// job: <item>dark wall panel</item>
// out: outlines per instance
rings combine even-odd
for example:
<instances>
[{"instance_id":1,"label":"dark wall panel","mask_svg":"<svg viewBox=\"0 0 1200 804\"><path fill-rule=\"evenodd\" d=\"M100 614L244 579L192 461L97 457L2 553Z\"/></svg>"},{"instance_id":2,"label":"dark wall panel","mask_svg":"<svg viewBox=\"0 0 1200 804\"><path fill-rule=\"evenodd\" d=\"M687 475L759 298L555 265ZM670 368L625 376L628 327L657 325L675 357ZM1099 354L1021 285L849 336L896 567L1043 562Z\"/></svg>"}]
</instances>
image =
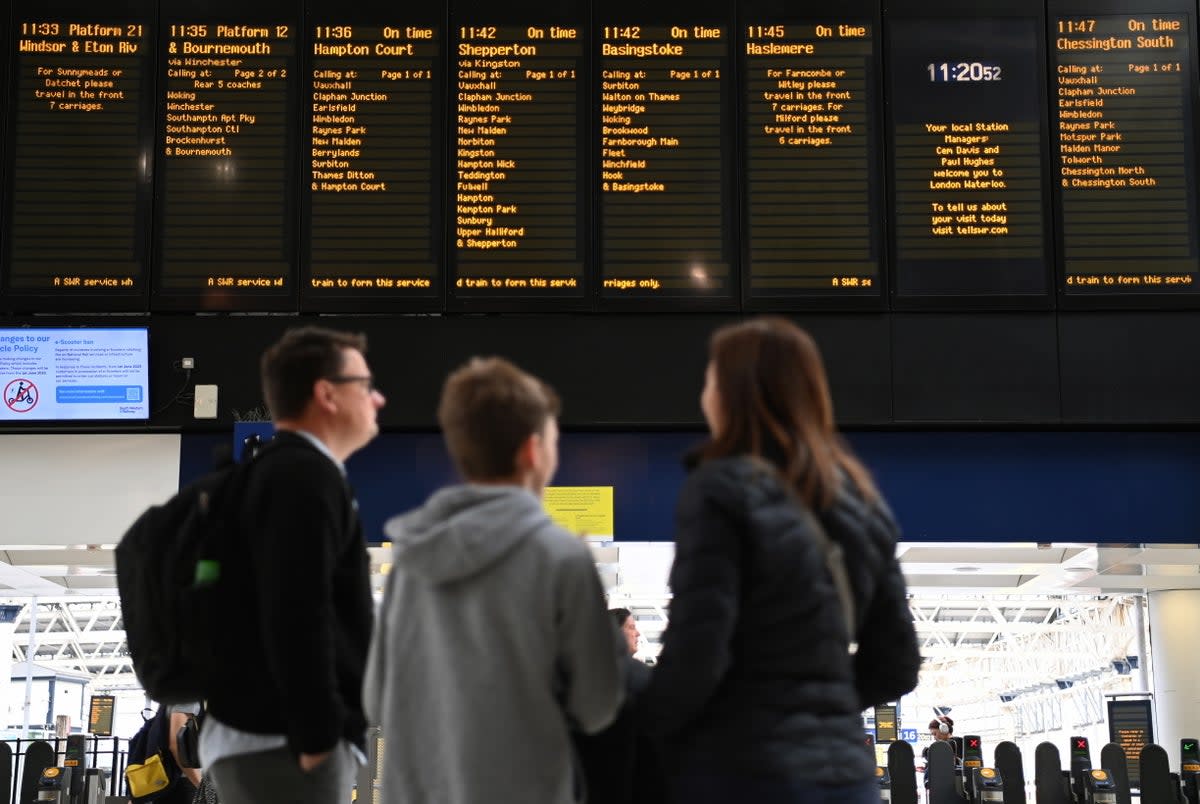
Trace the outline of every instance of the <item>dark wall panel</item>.
<instances>
[{"instance_id":1,"label":"dark wall panel","mask_svg":"<svg viewBox=\"0 0 1200 804\"><path fill-rule=\"evenodd\" d=\"M1200 423L1200 352L1195 347L1200 327L1200 313L1146 313L1061 314L1059 320L1064 421L1088 423Z\"/></svg>"},{"instance_id":2,"label":"dark wall panel","mask_svg":"<svg viewBox=\"0 0 1200 804\"><path fill-rule=\"evenodd\" d=\"M970 314L897 314L892 316L894 412L896 422L996 423L1048 423L1060 420L1055 325L1054 314L1009 313Z\"/></svg>"},{"instance_id":3,"label":"dark wall panel","mask_svg":"<svg viewBox=\"0 0 1200 804\"><path fill-rule=\"evenodd\" d=\"M881 314L794 316L797 323L809 331L821 349L829 379L837 421L843 425L869 425L890 422L892 418L892 381L890 329L889 316Z\"/></svg>"}]
</instances>

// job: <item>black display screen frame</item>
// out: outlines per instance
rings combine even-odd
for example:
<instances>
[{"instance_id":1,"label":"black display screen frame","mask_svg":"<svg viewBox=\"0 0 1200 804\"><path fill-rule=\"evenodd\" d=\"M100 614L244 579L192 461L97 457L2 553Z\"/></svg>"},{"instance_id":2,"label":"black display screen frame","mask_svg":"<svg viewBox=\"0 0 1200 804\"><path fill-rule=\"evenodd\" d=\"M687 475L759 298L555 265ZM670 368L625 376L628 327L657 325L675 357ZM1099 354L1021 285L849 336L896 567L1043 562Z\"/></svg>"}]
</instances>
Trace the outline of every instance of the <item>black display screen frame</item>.
<instances>
[{"instance_id":1,"label":"black display screen frame","mask_svg":"<svg viewBox=\"0 0 1200 804\"><path fill-rule=\"evenodd\" d=\"M1185 164L1185 175L1190 182L1190 201L1192 208L1192 238L1200 237L1195 227L1200 225L1200 178L1196 175L1200 167L1200 104L1196 94L1200 89L1200 41L1198 35L1200 13L1195 3L1188 0L1160 0L1150 7L1134 8L1121 0L1047 0L1046 31L1047 50L1046 59L1049 92L1048 99L1052 117L1057 99L1053 89L1055 59L1053 45L1057 32L1056 22L1059 17L1094 17L1118 15L1184 14L1189 20L1190 54L1187 77L1190 83L1186 96L1191 99L1191 161ZM1053 211L1055 223L1055 275L1057 308L1064 311L1113 310L1171 310L1200 309L1200 287L1179 293L1122 293L1118 291L1105 293L1066 293L1066 255L1064 241L1065 231L1062 224L1063 206L1059 182L1051 181ZM1049 127L1051 153L1057 153L1060 146L1060 133L1056 124Z\"/></svg>"},{"instance_id":2,"label":"black display screen frame","mask_svg":"<svg viewBox=\"0 0 1200 804\"><path fill-rule=\"evenodd\" d=\"M165 146L170 33L172 24L190 25L194 24L291 25L293 48L292 74L286 79L285 131L290 132L283 145L285 166L281 205L283 260L287 263L286 292L218 288L214 292L164 290L164 240L166 220L165 193L168 169L166 160L158 160L155 178L151 311L225 312L294 312L298 311L299 261L299 158L301 137L298 106L306 62L303 51L303 19L301 4L292 0L257 0L252 6L237 0L173 0L162 8L159 19L156 103L154 120L156 130L155 155L161 154ZM222 236L218 226L211 234L216 238Z\"/></svg>"},{"instance_id":3,"label":"black display screen frame","mask_svg":"<svg viewBox=\"0 0 1200 804\"><path fill-rule=\"evenodd\" d=\"M6 15L0 15L0 36L10 51L0 67L6 102L3 113L5 162L0 168L0 220L4 221L0 235L0 308L8 312L56 313L69 312L143 313L147 311L152 278L151 263L151 236L153 209L154 144L156 127L154 118L157 38L157 0L118 0L100 5L79 0L63 0L50 6L33 0L13 0ZM39 291L16 290L11 287L12 237L16 189L15 161L19 76L17 43L19 18L25 14L38 19L65 19L69 17L100 23L142 24L146 29L143 45L136 149L144 156L135 192L132 257L142 265L132 290L89 290L85 288Z\"/></svg>"},{"instance_id":4,"label":"black display screen frame","mask_svg":"<svg viewBox=\"0 0 1200 804\"><path fill-rule=\"evenodd\" d=\"M889 223L889 292L891 309L898 311L956 311L1015 310L1037 311L1053 309L1055 299L1053 289L1055 260L1053 218L1051 210L1049 132L1047 93L1047 47L1043 33L1045 29L1045 8L1041 0L981 0L968 9L950 0L892 0L884 9L885 65L888 83L884 90L887 108L885 134L889 175L887 215ZM927 20L949 26L956 23L971 24L982 21L1022 19L1031 21L1033 51L1026 57L1032 60L1034 74L1029 89L1039 94L1034 100L1038 111L1040 168L1041 173L1042 263L1037 279L1041 284L1041 291L1007 293L1002 289L987 293L901 293L901 262L898 255L898 221L896 169L896 128L895 55L892 51L892 21ZM1004 266L996 265L996 271L1001 272Z\"/></svg>"},{"instance_id":5,"label":"black display screen frame","mask_svg":"<svg viewBox=\"0 0 1200 804\"><path fill-rule=\"evenodd\" d=\"M460 276L460 265L467 263L457 255L456 128L458 105L453 98L446 103L447 147L445 204L445 311L450 312L586 312L592 308L596 287L596 265L594 239L594 164L590 133L595 125L594 67L592 30L587 0L553 0L549 2L518 0L495 5L487 0L450 0L447 30L447 95L453 94L451 88L456 78L458 44L464 41L459 32L463 26L534 26L569 25L578 27L582 35L579 69L584 73L577 78L576 141L576 238L581 267L578 277L582 292L563 295L528 295L515 291L494 295L478 294L460 295L455 293L455 285Z\"/></svg>"},{"instance_id":6,"label":"black display screen frame","mask_svg":"<svg viewBox=\"0 0 1200 804\"><path fill-rule=\"evenodd\" d=\"M739 5L735 42L738 79L738 138L740 158L740 270L743 310L751 311L877 311L886 309L888 304L888 241L885 224L885 207L888 196L884 164L884 116L882 58L883 31L880 4L874 0L846 0L838 5L839 15L831 14L828 6L810 2L794 4L778 0L743 0ZM866 92L868 152L867 199L871 250L876 263L875 288L873 293L858 291L844 293L817 289L757 296L752 293L753 274L751 229L750 160L747 125L749 114L749 74L746 50L748 26L752 24L831 24L865 21L871 26L871 64L867 74Z\"/></svg>"},{"instance_id":7,"label":"black display screen frame","mask_svg":"<svg viewBox=\"0 0 1200 804\"><path fill-rule=\"evenodd\" d=\"M739 81L736 53L737 18L731 5L715 0L668 0L650 5L638 0L616 0L593 9L592 28L594 33L595 93L593 108L600 109L599 84L603 66L601 51L603 26L616 26L674 24L685 25L719 24L726 30L724 58L729 75L721 81L721 123L722 127L721 160L721 222L722 250L728 264L728 273L725 279L728 293L704 295L604 297L603 230L604 207L599 170L593 171L593 192L596 208L593 231L596 251L596 310L608 312L741 311L741 247L738 223L741 219L739 183L740 169L738 154L740 132L736 116ZM592 153L600 155L602 134L598 124L593 129Z\"/></svg>"},{"instance_id":8,"label":"black display screen frame","mask_svg":"<svg viewBox=\"0 0 1200 804\"><path fill-rule=\"evenodd\" d=\"M305 18L300 44L302 77L300 111L300 201L299 292L301 312L440 312L444 307L446 266L445 242L446 188L444 181L448 144L448 77L447 54L449 47L446 0L397 7L382 0L370 0L349 4L334 0L308 0L305 4ZM431 79L430 226L429 232L431 255L435 267L431 292L406 294L370 290L360 294L327 293L312 286L312 233L314 228L311 159L313 110L311 101L312 95L315 25L424 25L436 27L439 52ZM369 152L371 142L369 138L365 144Z\"/></svg>"}]
</instances>

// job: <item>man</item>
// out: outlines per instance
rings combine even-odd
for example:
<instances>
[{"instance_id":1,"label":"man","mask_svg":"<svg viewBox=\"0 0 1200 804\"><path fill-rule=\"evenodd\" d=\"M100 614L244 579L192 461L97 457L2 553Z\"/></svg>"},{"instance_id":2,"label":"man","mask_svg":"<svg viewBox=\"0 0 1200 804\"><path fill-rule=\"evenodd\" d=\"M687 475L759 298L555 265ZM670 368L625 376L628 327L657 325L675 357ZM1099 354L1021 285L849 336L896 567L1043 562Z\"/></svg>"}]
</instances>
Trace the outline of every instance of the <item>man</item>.
<instances>
[{"instance_id":1,"label":"man","mask_svg":"<svg viewBox=\"0 0 1200 804\"><path fill-rule=\"evenodd\" d=\"M568 728L592 733L608 724L622 700L621 643L609 617L591 553L581 541L553 523L542 508L541 497L556 468L559 400L549 387L503 359L474 359L448 377L437 413L449 454L467 483L437 491L421 509L391 520L384 529L394 543L394 558L371 651L364 696L368 713L379 717L385 741L381 800L411 804L567 804L578 799Z\"/></svg>"},{"instance_id":2,"label":"man","mask_svg":"<svg viewBox=\"0 0 1200 804\"><path fill-rule=\"evenodd\" d=\"M252 463L240 507L239 562L222 562L222 582L239 593L230 596L224 668L208 699L208 714L201 737L201 756L223 804L259 804L276 801L320 804L348 801L356 760L364 745L365 723L360 694L373 618L368 559L356 505L345 478L344 461L378 434L377 413L386 400L375 388L365 357L365 338L312 326L291 330L263 354L261 365L263 393L278 432Z\"/></svg>"},{"instance_id":3,"label":"man","mask_svg":"<svg viewBox=\"0 0 1200 804\"><path fill-rule=\"evenodd\" d=\"M625 642L627 657L625 661L626 685L626 700L611 725L599 732L588 736L576 733L573 737L586 783L588 804L661 804L667 800L665 778L659 766L655 747L649 737L642 732L639 716L639 699L650 682L651 671L646 665L634 658L639 646L640 633L630 610L626 608L613 608L608 611Z\"/></svg>"},{"instance_id":4,"label":"man","mask_svg":"<svg viewBox=\"0 0 1200 804\"><path fill-rule=\"evenodd\" d=\"M640 632L637 627L635 619L629 609L623 608L614 608L609 611L617 627L621 630L627 642L629 655L632 656L636 654L639 646Z\"/></svg>"}]
</instances>

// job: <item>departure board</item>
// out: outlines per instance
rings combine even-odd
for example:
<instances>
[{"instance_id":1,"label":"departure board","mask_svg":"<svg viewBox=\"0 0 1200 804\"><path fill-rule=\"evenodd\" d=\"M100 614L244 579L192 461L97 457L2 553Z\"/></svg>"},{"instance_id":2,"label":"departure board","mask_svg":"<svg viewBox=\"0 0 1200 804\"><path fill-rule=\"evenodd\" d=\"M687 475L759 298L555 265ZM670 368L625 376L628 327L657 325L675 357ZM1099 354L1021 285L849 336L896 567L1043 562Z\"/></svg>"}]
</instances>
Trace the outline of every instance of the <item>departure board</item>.
<instances>
[{"instance_id":1,"label":"departure board","mask_svg":"<svg viewBox=\"0 0 1200 804\"><path fill-rule=\"evenodd\" d=\"M1044 145L1046 115L1040 2L1005 5L1007 17L998 9L972 9L971 17L904 18L888 19L892 189L893 195L893 292L897 299L961 297L1001 304L1049 304L1050 238Z\"/></svg>"},{"instance_id":2,"label":"departure board","mask_svg":"<svg viewBox=\"0 0 1200 804\"><path fill-rule=\"evenodd\" d=\"M878 305L882 297L882 206L875 45L878 22L869 3L838 7L846 16L816 21L784 17L770 8L755 8L753 3L743 5L739 48L744 82L743 102L744 200L745 225L743 274L747 302L792 304L795 297L818 296L825 306L829 296L868 297Z\"/></svg>"},{"instance_id":3,"label":"departure board","mask_svg":"<svg viewBox=\"0 0 1200 804\"><path fill-rule=\"evenodd\" d=\"M656 4L652 11L621 13L612 5L599 10L594 30L599 43L599 148L601 299L608 300L683 297L727 305L738 296L733 277L736 251L732 145L735 127L734 81L730 69L730 53L735 39L725 3Z\"/></svg>"},{"instance_id":4,"label":"departure board","mask_svg":"<svg viewBox=\"0 0 1200 804\"><path fill-rule=\"evenodd\" d=\"M1140 788L1140 756L1142 748L1154 742L1152 703L1147 697L1136 699L1108 699L1107 710L1110 742L1121 746L1125 752L1127 766L1126 770L1131 788Z\"/></svg>"},{"instance_id":5,"label":"departure board","mask_svg":"<svg viewBox=\"0 0 1200 804\"><path fill-rule=\"evenodd\" d=\"M207 3L203 12L172 5L160 19L159 138L153 307L195 309L289 309L295 307L296 205L296 116L298 20L294 9L272 13L269 6L235 7L231 2L226 12Z\"/></svg>"},{"instance_id":6,"label":"departure board","mask_svg":"<svg viewBox=\"0 0 1200 804\"><path fill-rule=\"evenodd\" d=\"M9 169L7 173L4 290L15 308L137 310L145 309L152 181L153 30L154 4L138 0L105 5L101 11L94 4L56 5L50 14L44 4L22 0L14 5L11 46L15 57L9 109Z\"/></svg>"},{"instance_id":7,"label":"departure board","mask_svg":"<svg viewBox=\"0 0 1200 804\"><path fill-rule=\"evenodd\" d=\"M490 308L496 300L512 302L551 298L558 309L583 306L587 294L589 213L587 163L588 33L582 5L569 4L512 22L527 9L506 6L502 14L465 4L455 5L452 20L455 42L450 61L453 70L452 141L448 191L453 199L450 226L451 270L448 293L451 306L468 309Z\"/></svg>"},{"instance_id":8,"label":"departure board","mask_svg":"<svg viewBox=\"0 0 1200 804\"><path fill-rule=\"evenodd\" d=\"M1098 14L1094 5L1051 3L1053 121L1058 179L1059 245L1066 295L1081 296L1188 294L1200 292L1200 254L1197 243L1195 94L1196 89L1193 50L1195 4L1175 2L1156 5L1160 13Z\"/></svg>"},{"instance_id":9,"label":"departure board","mask_svg":"<svg viewBox=\"0 0 1200 804\"><path fill-rule=\"evenodd\" d=\"M308 84L306 88L304 164L307 190L305 259L301 279L303 308L316 310L413 309L440 307L440 268L443 244L441 202L444 13L435 15L426 8L397 15L356 5L352 11L329 1L308 8Z\"/></svg>"}]
</instances>

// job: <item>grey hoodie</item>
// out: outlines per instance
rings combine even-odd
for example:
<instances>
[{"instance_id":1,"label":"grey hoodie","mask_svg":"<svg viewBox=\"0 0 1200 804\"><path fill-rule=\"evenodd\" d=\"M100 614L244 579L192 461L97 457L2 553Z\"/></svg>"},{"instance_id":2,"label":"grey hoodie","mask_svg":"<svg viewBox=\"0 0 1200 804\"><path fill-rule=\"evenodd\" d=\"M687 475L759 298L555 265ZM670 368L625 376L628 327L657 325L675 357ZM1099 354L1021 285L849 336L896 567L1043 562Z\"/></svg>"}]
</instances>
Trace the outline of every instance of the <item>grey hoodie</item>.
<instances>
[{"instance_id":1,"label":"grey hoodie","mask_svg":"<svg viewBox=\"0 0 1200 804\"><path fill-rule=\"evenodd\" d=\"M623 644L608 614L593 559L586 546L550 520L533 494L516 486L465 485L441 489L421 508L390 520L384 528L394 544L394 563L387 582L368 663L363 700L368 719L382 725L384 740L382 801L393 804L563 804L577 800L568 724L590 734L609 724L621 702Z\"/></svg>"}]
</instances>

